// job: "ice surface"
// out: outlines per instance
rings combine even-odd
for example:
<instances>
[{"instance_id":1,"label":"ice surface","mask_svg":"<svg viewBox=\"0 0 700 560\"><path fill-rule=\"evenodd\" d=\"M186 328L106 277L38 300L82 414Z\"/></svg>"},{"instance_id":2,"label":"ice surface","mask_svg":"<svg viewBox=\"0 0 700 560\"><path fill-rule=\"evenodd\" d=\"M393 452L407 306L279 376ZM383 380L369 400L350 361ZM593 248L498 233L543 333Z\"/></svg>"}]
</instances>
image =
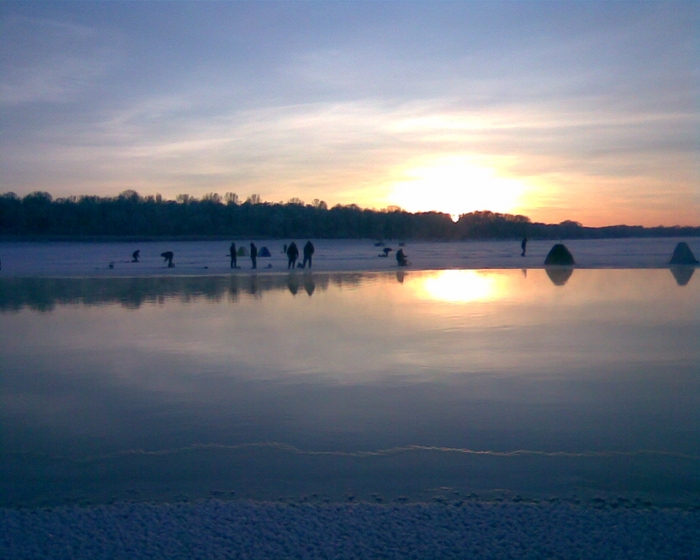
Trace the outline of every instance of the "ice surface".
<instances>
[{"instance_id":1,"label":"ice surface","mask_svg":"<svg viewBox=\"0 0 700 560\"><path fill-rule=\"evenodd\" d=\"M76 242L0 242L0 258L3 276L140 276L251 273L251 263L248 257L238 257L239 269L231 270L228 255L229 241L159 241L151 242L80 243ZM513 268L542 268L547 254L556 241L533 240L528 243L527 256L521 257L520 240L430 243L407 242L403 248L414 270ZM564 242L573 254L578 268L666 268L679 238L646 239L569 240ZM396 269L395 251L399 248L398 242L387 241L385 246L393 249L386 258L380 256L384 247L376 247L372 240L314 240L316 248L313 264L313 271L379 271ZM287 261L282 249L290 240L254 240L258 247L268 246L272 257L259 257L256 272L287 272ZM168 268L160 254L166 251L173 251L175 268ZM700 254L700 238L684 239L695 254ZM140 248L140 263L131 263L131 254ZM246 246L248 242L237 241L238 246Z\"/></svg>"}]
</instances>

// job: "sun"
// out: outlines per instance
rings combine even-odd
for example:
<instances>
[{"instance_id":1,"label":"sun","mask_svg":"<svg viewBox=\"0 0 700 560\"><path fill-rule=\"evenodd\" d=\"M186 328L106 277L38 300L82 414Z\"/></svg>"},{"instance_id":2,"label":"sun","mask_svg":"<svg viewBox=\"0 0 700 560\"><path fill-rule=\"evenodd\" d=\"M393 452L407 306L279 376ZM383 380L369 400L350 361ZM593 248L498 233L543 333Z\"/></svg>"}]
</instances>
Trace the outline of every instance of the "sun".
<instances>
[{"instance_id":1,"label":"sun","mask_svg":"<svg viewBox=\"0 0 700 560\"><path fill-rule=\"evenodd\" d=\"M503 213L514 213L518 207L526 188L525 184L517 179L499 176L495 169L478 165L463 157L442 158L406 168L401 172L399 178L392 182L387 199L390 204L398 206L410 212L437 211L447 213L456 221L461 214L486 210Z\"/></svg>"}]
</instances>

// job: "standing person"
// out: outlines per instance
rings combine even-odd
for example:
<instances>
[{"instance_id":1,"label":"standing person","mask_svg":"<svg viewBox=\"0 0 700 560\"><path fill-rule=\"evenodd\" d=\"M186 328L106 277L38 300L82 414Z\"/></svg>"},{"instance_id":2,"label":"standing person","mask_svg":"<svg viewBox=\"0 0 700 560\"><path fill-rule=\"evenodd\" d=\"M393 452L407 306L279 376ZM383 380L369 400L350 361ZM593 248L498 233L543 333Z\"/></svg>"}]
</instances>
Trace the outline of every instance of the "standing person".
<instances>
[{"instance_id":1,"label":"standing person","mask_svg":"<svg viewBox=\"0 0 700 560\"><path fill-rule=\"evenodd\" d=\"M396 252L396 259L399 267L400 266L406 266L408 265L408 261L406 256L402 248Z\"/></svg>"},{"instance_id":2,"label":"standing person","mask_svg":"<svg viewBox=\"0 0 700 560\"><path fill-rule=\"evenodd\" d=\"M297 247L295 242L291 242L287 250L288 264L288 269L296 269L296 261L299 255L299 251Z\"/></svg>"},{"instance_id":3,"label":"standing person","mask_svg":"<svg viewBox=\"0 0 700 560\"><path fill-rule=\"evenodd\" d=\"M526 237L522 239L521 245L522 251L521 256L523 256L524 257L526 253L526 248L528 240Z\"/></svg>"},{"instance_id":4,"label":"standing person","mask_svg":"<svg viewBox=\"0 0 700 560\"><path fill-rule=\"evenodd\" d=\"M258 252L257 248L254 243L251 242L250 247L250 255L252 263L252 269L256 269L257 267L257 256Z\"/></svg>"},{"instance_id":5,"label":"standing person","mask_svg":"<svg viewBox=\"0 0 700 560\"><path fill-rule=\"evenodd\" d=\"M235 242L232 242L230 246L230 266L232 269L237 268L237 258L236 247Z\"/></svg>"},{"instance_id":6,"label":"standing person","mask_svg":"<svg viewBox=\"0 0 700 560\"><path fill-rule=\"evenodd\" d=\"M139 262L140 250L137 250L132 253L132 262L136 263Z\"/></svg>"},{"instance_id":7,"label":"standing person","mask_svg":"<svg viewBox=\"0 0 700 560\"><path fill-rule=\"evenodd\" d=\"M307 262L310 269L312 265L312 257L315 250L313 245L309 239L305 245L303 249L303 261L302 268L306 268Z\"/></svg>"}]
</instances>

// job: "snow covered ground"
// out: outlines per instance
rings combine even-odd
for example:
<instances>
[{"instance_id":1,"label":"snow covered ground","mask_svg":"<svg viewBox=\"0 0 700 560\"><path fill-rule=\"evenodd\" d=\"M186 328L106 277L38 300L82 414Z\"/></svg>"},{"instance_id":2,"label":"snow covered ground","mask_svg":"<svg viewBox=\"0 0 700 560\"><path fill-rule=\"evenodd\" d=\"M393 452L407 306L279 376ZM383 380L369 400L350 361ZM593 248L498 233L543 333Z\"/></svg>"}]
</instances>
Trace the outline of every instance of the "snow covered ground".
<instances>
[{"instance_id":1,"label":"snow covered ground","mask_svg":"<svg viewBox=\"0 0 700 560\"><path fill-rule=\"evenodd\" d=\"M231 271L228 255L229 241L158 241L150 242L79 243L74 242L0 242L0 256L2 277L15 276L140 276L251 273L250 257L238 257L239 270ZM526 257L521 257L520 240L506 241L480 241L447 243L407 242L403 248L411 263L409 268L416 270L514 268L542 268L547 254L555 242L534 240L528 243ZM646 239L569 240L564 243L572 252L578 268L666 268L678 241L686 241L696 256L700 256L700 238L676 239ZM400 248L398 242L387 241L384 246L376 246L372 240L314 240L316 251L313 258L313 271L378 271L396 269L395 251ZM285 272L288 268L282 246L291 240L254 240L258 248L268 247L272 257L258 257L257 272ZM168 268L160 254L166 251L174 252L174 268ZM140 263L131 263L131 254L140 249ZM388 258L379 257L384 248L392 248ZM237 247L248 248L250 241L237 241ZM297 240L301 247L305 241Z\"/></svg>"},{"instance_id":2,"label":"snow covered ground","mask_svg":"<svg viewBox=\"0 0 700 560\"><path fill-rule=\"evenodd\" d=\"M81 559L114 558L212 559L216 558L277 559L293 558L308 559L440 559L463 558L494 559L691 559L700 557L700 511L640 509L602 503L598 508L559 503L536 504L467 502L451 504L378 505L374 504L286 504L208 500L191 504L122 504L89 508L65 507L48 510L0 510L0 557L10 559Z\"/></svg>"}]
</instances>

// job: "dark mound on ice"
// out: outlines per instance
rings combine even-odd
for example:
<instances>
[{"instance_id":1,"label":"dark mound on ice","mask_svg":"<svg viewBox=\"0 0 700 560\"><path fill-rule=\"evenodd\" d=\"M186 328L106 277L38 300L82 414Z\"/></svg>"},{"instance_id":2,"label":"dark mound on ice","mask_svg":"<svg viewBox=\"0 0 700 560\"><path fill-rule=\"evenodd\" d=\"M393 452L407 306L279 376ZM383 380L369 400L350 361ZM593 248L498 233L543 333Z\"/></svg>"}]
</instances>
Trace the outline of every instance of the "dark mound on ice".
<instances>
[{"instance_id":1,"label":"dark mound on ice","mask_svg":"<svg viewBox=\"0 0 700 560\"><path fill-rule=\"evenodd\" d=\"M263 246L259 251L258 256L261 257L271 257L271 254L269 250L266 246Z\"/></svg>"},{"instance_id":2,"label":"dark mound on ice","mask_svg":"<svg viewBox=\"0 0 700 560\"><path fill-rule=\"evenodd\" d=\"M686 242L679 242L675 248L669 264L676 265L691 265L698 264L699 261L696 259L692 251Z\"/></svg>"},{"instance_id":3,"label":"dark mound on ice","mask_svg":"<svg viewBox=\"0 0 700 560\"><path fill-rule=\"evenodd\" d=\"M575 264L574 258L568 249L562 244L555 244L548 254L544 262L545 265L552 265L571 266Z\"/></svg>"}]
</instances>

